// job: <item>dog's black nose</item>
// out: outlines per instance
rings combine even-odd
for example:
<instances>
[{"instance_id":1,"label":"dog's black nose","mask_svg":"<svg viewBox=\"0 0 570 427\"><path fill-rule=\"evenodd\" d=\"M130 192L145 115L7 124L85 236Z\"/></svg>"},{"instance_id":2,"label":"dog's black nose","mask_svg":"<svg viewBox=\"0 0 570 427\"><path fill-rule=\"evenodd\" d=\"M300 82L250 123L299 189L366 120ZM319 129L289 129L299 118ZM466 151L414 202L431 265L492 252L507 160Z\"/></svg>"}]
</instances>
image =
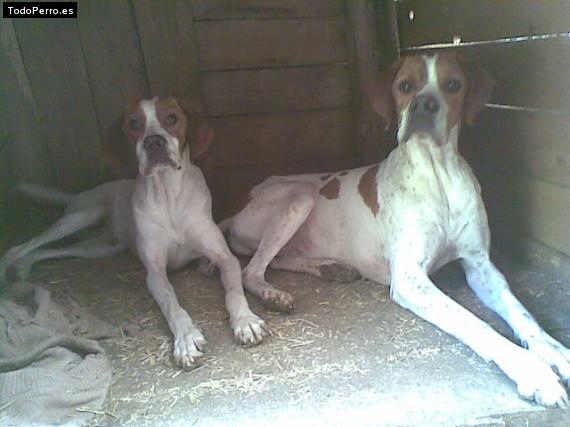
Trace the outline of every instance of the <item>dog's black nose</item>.
<instances>
[{"instance_id":1,"label":"dog's black nose","mask_svg":"<svg viewBox=\"0 0 570 427\"><path fill-rule=\"evenodd\" d=\"M420 95L415 98L410 105L410 112L416 114L434 114L438 112L440 108L439 102L434 96L430 95Z\"/></svg>"},{"instance_id":2,"label":"dog's black nose","mask_svg":"<svg viewBox=\"0 0 570 427\"><path fill-rule=\"evenodd\" d=\"M163 136L157 135L152 135L145 138L143 144L144 149L147 150L154 148L158 148L163 146L166 144L166 140Z\"/></svg>"}]
</instances>

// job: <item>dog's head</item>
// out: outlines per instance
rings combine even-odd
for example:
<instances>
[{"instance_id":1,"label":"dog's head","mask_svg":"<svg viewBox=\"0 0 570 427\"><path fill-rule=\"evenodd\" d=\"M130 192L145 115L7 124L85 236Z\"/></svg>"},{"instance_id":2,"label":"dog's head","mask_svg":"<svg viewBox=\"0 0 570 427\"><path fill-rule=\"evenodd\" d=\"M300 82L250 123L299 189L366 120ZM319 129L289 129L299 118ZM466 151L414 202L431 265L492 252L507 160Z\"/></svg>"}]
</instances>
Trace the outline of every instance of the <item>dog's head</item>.
<instances>
[{"instance_id":1,"label":"dog's head","mask_svg":"<svg viewBox=\"0 0 570 427\"><path fill-rule=\"evenodd\" d=\"M143 100L127 107L125 114L112 131L116 134L118 130L123 134L122 142L111 137L110 143L105 151L108 162L115 169L123 172L131 168L127 165L132 165L135 158L138 164L138 172L147 177L152 175L158 170L171 168L180 169L187 150L191 160L195 159L207 150L214 136L213 132L206 122L200 110L185 103L173 97L158 97L151 99Z\"/></svg>"},{"instance_id":2,"label":"dog's head","mask_svg":"<svg viewBox=\"0 0 570 427\"><path fill-rule=\"evenodd\" d=\"M398 143L404 143L414 136L429 138L439 145L446 144L453 132L456 136L463 120L468 124L472 124L475 117L490 99L494 83L491 77L481 68L468 66L454 53L448 51L430 55L406 56L394 64L376 80L370 83L371 103L374 109L385 120L387 130L397 118L398 125Z\"/></svg>"}]
</instances>

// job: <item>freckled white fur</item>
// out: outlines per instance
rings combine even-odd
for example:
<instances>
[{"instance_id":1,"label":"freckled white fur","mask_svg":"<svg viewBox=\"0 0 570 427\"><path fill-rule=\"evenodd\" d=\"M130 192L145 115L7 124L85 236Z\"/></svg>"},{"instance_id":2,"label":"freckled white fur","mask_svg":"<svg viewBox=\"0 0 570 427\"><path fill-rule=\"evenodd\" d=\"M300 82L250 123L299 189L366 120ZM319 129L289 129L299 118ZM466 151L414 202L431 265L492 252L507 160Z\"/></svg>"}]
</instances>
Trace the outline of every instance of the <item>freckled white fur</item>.
<instances>
[{"instance_id":1,"label":"freckled white fur","mask_svg":"<svg viewBox=\"0 0 570 427\"><path fill-rule=\"evenodd\" d=\"M158 97L148 100L143 100L140 105L146 120L144 133L137 142L136 151L138 162L138 166L140 174L144 175L147 168L148 162L146 151L144 150L143 143L146 137L154 135L159 135L165 138L167 145L166 149L169 157L178 168L183 161L179 152L180 141L168 133L161 125L156 112L156 104ZM158 169L170 168L172 166L166 165L162 166L157 166Z\"/></svg>"},{"instance_id":2,"label":"freckled white fur","mask_svg":"<svg viewBox=\"0 0 570 427\"><path fill-rule=\"evenodd\" d=\"M23 265L26 271L39 259L74 256L83 257L107 257L129 247L137 254L146 268L148 288L161 309L174 336L174 359L182 368L188 368L201 351L205 341L186 310L181 308L166 270L181 268L193 259L204 256L219 267L226 294L226 304L235 338L242 344L253 344L261 341L265 335L265 323L249 309L243 290L239 262L231 253L219 229L212 220L210 192L200 169L191 163L188 148L180 157L178 140L170 135L161 125L156 114L156 98L144 101L140 105L145 116L145 129L137 143L137 157L142 170L146 164L146 154L143 147L144 138L151 135L162 135L167 141L170 154L179 167L166 166L154 169L150 176L139 175L136 180L121 180L107 183L77 195L69 205L64 216L45 232L30 241L9 250L0 261L0 281L5 278L8 267L18 264ZM37 248L83 228L98 225L104 221L104 232L94 239L65 248L53 250L41 250Z\"/></svg>"},{"instance_id":3,"label":"freckled white fur","mask_svg":"<svg viewBox=\"0 0 570 427\"><path fill-rule=\"evenodd\" d=\"M379 167L376 176L376 194L380 209L376 217L365 202L359 184L367 168L354 169L345 174L310 174L269 178L251 191L252 200L241 212L220 224L229 231L230 246L239 253L254 255L244 271L244 285L254 292L276 291L264 278L267 265L323 276L323 268L335 263L357 270L361 275L377 282L390 284L392 297L396 302L464 342L482 357L496 363L517 385L520 394L546 405L563 405L567 400L566 392L551 366L555 367L563 381L570 382L570 351L545 332L511 292L505 279L489 259L490 232L478 182L457 148L459 126L455 126L447 135L447 106L438 85L437 72L437 56L424 57L429 79L421 93L431 93L442 105L436 120L436 135L442 135L439 143L428 137L413 136L404 144L401 139L410 118L406 109L399 114L399 145ZM520 340L528 346L527 350L502 337L489 326L442 293L431 281L428 274L455 259L461 259L468 283L483 302L505 319ZM338 198L329 199L318 192L331 179L337 179L340 185Z\"/></svg>"}]
</instances>

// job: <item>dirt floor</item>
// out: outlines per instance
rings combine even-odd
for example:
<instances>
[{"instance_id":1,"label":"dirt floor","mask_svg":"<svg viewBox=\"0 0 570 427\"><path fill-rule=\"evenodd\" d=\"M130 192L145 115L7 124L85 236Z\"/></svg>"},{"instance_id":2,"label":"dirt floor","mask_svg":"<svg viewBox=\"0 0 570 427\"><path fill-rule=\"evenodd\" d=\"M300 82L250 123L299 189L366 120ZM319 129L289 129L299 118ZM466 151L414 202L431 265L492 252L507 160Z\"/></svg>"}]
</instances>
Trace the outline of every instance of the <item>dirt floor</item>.
<instances>
[{"instance_id":1,"label":"dirt floor","mask_svg":"<svg viewBox=\"0 0 570 427\"><path fill-rule=\"evenodd\" d=\"M468 348L389 300L388 288L364 280L349 284L328 284L304 275L272 271L267 277L280 288L293 294L296 300L296 313L288 315L270 312L253 297L248 297L254 311L266 320L276 334L260 345L249 348L238 347L232 340L219 279L202 277L194 265L172 276L180 302L189 311L208 341L206 355L191 372L181 371L173 365L171 357L172 340L165 321L144 285L144 271L136 259L126 254L111 259L48 261L35 267L34 281L45 284L53 293L70 295L97 316L112 323L117 329L116 337L102 341L112 362L114 378L103 414L97 415L91 425L158 426L321 426L567 426L570 410L547 410L520 399L513 384L491 363L484 362ZM514 291L549 332L570 346L570 282L515 262L504 254L496 257L498 265L506 274ZM481 305L467 287L459 267L452 265L435 276L436 282L450 295L507 336L511 336L504 323Z\"/></svg>"}]
</instances>

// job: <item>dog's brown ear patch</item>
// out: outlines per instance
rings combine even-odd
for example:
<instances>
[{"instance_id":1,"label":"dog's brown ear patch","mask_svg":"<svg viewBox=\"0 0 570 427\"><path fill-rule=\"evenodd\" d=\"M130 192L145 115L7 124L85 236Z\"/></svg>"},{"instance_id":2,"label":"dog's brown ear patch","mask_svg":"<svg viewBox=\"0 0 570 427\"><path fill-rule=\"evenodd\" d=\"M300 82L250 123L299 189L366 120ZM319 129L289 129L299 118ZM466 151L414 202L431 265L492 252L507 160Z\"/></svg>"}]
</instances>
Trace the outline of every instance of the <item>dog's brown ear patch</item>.
<instances>
[{"instance_id":1,"label":"dog's brown ear patch","mask_svg":"<svg viewBox=\"0 0 570 427\"><path fill-rule=\"evenodd\" d=\"M112 123L102 143L102 154L105 162L111 169L114 174L119 177L127 177L132 178L136 176L137 172L137 165L134 142L125 131L125 120L128 114L134 110L139 103L133 103L126 107L122 114Z\"/></svg>"},{"instance_id":2,"label":"dog's brown ear patch","mask_svg":"<svg viewBox=\"0 0 570 427\"><path fill-rule=\"evenodd\" d=\"M330 200L337 199L339 196L340 186L340 182L337 178L333 178L333 179L327 182L320 190L320 194L324 196L326 198Z\"/></svg>"},{"instance_id":3,"label":"dog's brown ear patch","mask_svg":"<svg viewBox=\"0 0 570 427\"><path fill-rule=\"evenodd\" d=\"M465 102L463 113L464 120L468 125L472 125L476 116L485 106L491 99L495 83L494 79L484 70L480 66L463 65L462 63L469 80L469 86Z\"/></svg>"},{"instance_id":4,"label":"dog's brown ear patch","mask_svg":"<svg viewBox=\"0 0 570 427\"><path fill-rule=\"evenodd\" d=\"M378 200L377 177L376 179L379 168L379 165L376 165L369 168L365 171L361 177L358 185L358 189L361 196L365 204L371 211L375 217L378 213L380 208Z\"/></svg>"},{"instance_id":5,"label":"dog's brown ear patch","mask_svg":"<svg viewBox=\"0 0 570 427\"><path fill-rule=\"evenodd\" d=\"M384 72L377 78L368 82L368 91L371 105L375 112L383 118L385 125L385 130L389 129L395 121L397 114L395 101L392 92L392 85L394 80L403 63L403 58L401 60L391 65L389 69Z\"/></svg>"},{"instance_id":6,"label":"dog's brown ear patch","mask_svg":"<svg viewBox=\"0 0 570 427\"><path fill-rule=\"evenodd\" d=\"M189 103L185 101L179 101L179 104L183 110L187 117L188 122L187 127L186 144L187 142L190 152L190 156L192 160L196 159L201 155L207 151L214 137L214 132L208 124L202 107L194 103Z\"/></svg>"}]
</instances>

